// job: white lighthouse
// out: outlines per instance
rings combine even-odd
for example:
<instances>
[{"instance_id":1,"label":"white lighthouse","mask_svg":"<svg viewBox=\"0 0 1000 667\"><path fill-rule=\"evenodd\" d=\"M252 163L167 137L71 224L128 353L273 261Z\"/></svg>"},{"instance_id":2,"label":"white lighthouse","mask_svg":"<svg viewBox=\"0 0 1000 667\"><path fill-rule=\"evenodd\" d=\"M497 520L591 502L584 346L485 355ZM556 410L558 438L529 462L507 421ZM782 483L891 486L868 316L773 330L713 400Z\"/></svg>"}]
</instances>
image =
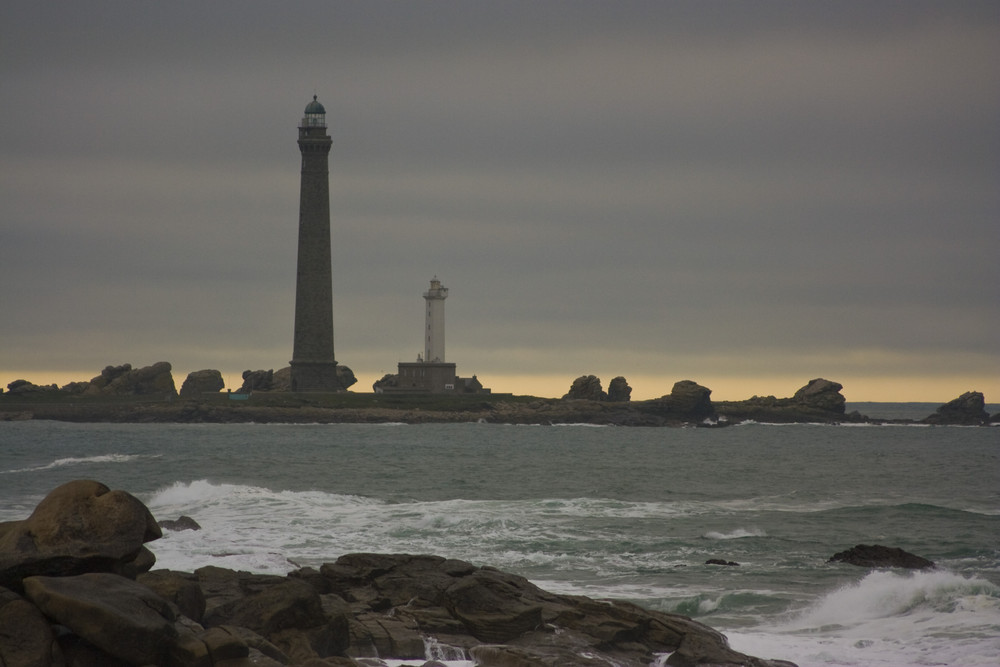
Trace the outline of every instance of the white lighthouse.
<instances>
[{"instance_id":1,"label":"white lighthouse","mask_svg":"<svg viewBox=\"0 0 1000 667\"><path fill-rule=\"evenodd\" d=\"M432 363L445 363L445 321L444 302L448 295L448 289L443 286L436 276L430 282L430 289L423 294L426 304L425 352L424 361Z\"/></svg>"}]
</instances>

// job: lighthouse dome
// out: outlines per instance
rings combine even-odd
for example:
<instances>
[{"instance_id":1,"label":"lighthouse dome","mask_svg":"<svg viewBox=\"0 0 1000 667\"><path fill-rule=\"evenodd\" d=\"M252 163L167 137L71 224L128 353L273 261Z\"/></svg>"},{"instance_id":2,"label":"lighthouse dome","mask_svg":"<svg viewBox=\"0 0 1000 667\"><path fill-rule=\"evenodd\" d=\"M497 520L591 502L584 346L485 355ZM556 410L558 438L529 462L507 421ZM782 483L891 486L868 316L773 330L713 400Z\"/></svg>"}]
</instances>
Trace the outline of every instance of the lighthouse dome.
<instances>
[{"instance_id":1,"label":"lighthouse dome","mask_svg":"<svg viewBox=\"0 0 1000 667\"><path fill-rule=\"evenodd\" d=\"M313 95L313 100L306 106L305 111L306 114L325 114L325 109L323 105L317 101L317 96Z\"/></svg>"}]
</instances>

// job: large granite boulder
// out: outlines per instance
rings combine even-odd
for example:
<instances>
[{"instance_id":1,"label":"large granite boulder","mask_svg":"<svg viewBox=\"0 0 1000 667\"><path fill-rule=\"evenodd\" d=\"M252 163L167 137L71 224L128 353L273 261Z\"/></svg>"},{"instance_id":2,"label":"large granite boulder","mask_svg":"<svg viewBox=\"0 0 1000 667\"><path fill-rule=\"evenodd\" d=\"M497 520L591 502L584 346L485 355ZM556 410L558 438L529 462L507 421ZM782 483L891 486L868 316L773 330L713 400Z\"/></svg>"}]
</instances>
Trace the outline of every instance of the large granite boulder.
<instances>
[{"instance_id":1,"label":"large granite boulder","mask_svg":"<svg viewBox=\"0 0 1000 667\"><path fill-rule=\"evenodd\" d=\"M138 369L133 369L130 363L119 366L108 366L97 376L90 381L89 386L83 393L88 396L111 395L142 395L173 396L177 394L169 362L158 362L152 365Z\"/></svg>"},{"instance_id":2,"label":"large granite boulder","mask_svg":"<svg viewBox=\"0 0 1000 667\"><path fill-rule=\"evenodd\" d=\"M205 370L194 371L188 374L182 385L179 393L181 397L196 396L206 393L218 393L226 386L220 371L212 369L203 369Z\"/></svg>"},{"instance_id":3,"label":"large granite boulder","mask_svg":"<svg viewBox=\"0 0 1000 667\"><path fill-rule=\"evenodd\" d=\"M632 389L628 384L626 378L622 376L617 376L610 381L608 388L608 401L617 402L626 402L630 401Z\"/></svg>"},{"instance_id":4,"label":"large granite boulder","mask_svg":"<svg viewBox=\"0 0 1000 667\"><path fill-rule=\"evenodd\" d=\"M46 496L27 519L0 524L0 585L17 590L23 577L34 575L64 576L92 572L113 572L133 577L152 566L155 560L143 544L161 537L162 533L151 513L138 499L124 491L113 491L97 481L79 480L58 487Z\"/></svg>"},{"instance_id":5,"label":"large granite boulder","mask_svg":"<svg viewBox=\"0 0 1000 667\"><path fill-rule=\"evenodd\" d=\"M665 397L671 404L674 409L683 414L689 415L693 419L702 419L710 417L714 414L714 408L710 398L711 390L693 381L683 380L675 383L669 396Z\"/></svg>"},{"instance_id":6,"label":"large granite boulder","mask_svg":"<svg viewBox=\"0 0 1000 667\"><path fill-rule=\"evenodd\" d=\"M110 655L133 665L166 664L170 648L177 642L178 634L174 624L175 617L168 603L144 586L128 579L110 573L90 573L75 576L61 577L27 577L23 583L26 596L44 615L71 630L74 634Z\"/></svg>"},{"instance_id":7,"label":"large granite boulder","mask_svg":"<svg viewBox=\"0 0 1000 667\"><path fill-rule=\"evenodd\" d=\"M983 392L969 391L939 407L935 413L925 418L922 423L938 425L985 425L990 423L991 419L985 408L985 400Z\"/></svg>"},{"instance_id":8,"label":"large granite boulder","mask_svg":"<svg viewBox=\"0 0 1000 667\"><path fill-rule=\"evenodd\" d=\"M858 545L847 550L834 554L827 562L840 562L858 566L871 568L892 567L910 569L932 569L936 566L932 561L913 554L899 548L887 547L879 545Z\"/></svg>"},{"instance_id":9,"label":"large granite boulder","mask_svg":"<svg viewBox=\"0 0 1000 667\"><path fill-rule=\"evenodd\" d=\"M841 414L845 413L845 397L840 393L843 388L841 384L821 378L812 380L793 395L792 400L797 403L807 408Z\"/></svg>"},{"instance_id":10,"label":"large granite boulder","mask_svg":"<svg viewBox=\"0 0 1000 667\"><path fill-rule=\"evenodd\" d=\"M607 400L607 394L603 391L601 380L597 377L593 375L587 375L576 378L573 382L567 394L563 396L563 399L579 399L597 401L602 401Z\"/></svg>"},{"instance_id":11,"label":"large granite boulder","mask_svg":"<svg viewBox=\"0 0 1000 667\"><path fill-rule=\"evenodd\" d=\"M0 665L24 667L51 667L55 662L53 652L55 636L49 622L33 604L11 591L0 587Z\"/></svg>"}]
</instances>

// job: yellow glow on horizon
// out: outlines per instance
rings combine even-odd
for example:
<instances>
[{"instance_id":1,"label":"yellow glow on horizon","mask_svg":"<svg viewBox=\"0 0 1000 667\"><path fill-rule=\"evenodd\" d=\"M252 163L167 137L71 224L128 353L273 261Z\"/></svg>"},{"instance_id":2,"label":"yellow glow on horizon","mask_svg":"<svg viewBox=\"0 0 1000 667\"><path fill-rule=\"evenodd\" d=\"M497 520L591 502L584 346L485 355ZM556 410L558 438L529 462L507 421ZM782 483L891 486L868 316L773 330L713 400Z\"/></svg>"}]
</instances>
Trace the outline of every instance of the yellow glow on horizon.
<instances>
[{"instance_id":1,"label":"yellow glow on horizon","mask_svg":"<svg viewBox=\"0 0 1000 667\"><path fill-rule=\"evenodd\" d=\"M984 375L868 376L827 377L844 385L842 392L848 402L926 402L943 404L968 391L981 391L988 403L1000 403L1000 379ZM692 380L712 390L712 399L716 401L744 400L754 396L790 397L816 375L808 377L777 375L749 377L721 375L670 377L658 375L626 375L634 400L649 400L669 394L674 383L680 380ZM558 398L567 393L575 375L484 374L479 376L480 381L494 392L536 396L543 398ZM18 379L25 379L37 385L63 385L77 381L88 381L100 373L90 370L85 371L17 370L12 371L0 370L0 385L5 391L8 384ZM373 381L381 378L381 374L357 373L358 383L350 390L360 393L370 392ZM228 389L238 389L242 383L242 372L222 372ZM173 376L178 391L189 370L174 369ZM599 375L605 390L613 377Z\"/></svg>"}]
</instances>

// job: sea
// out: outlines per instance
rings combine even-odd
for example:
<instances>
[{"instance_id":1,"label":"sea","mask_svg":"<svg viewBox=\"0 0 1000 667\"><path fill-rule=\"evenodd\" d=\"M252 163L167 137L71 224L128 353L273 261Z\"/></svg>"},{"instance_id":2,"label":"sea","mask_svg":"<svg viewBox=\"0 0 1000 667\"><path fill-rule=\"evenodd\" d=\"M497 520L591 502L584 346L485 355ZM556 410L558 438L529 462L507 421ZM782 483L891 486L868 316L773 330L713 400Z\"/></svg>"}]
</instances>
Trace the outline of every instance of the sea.
<instances>
[{"instance_id":1,"label":"sea","mask_svg":"<svg viewBox=\"0 0 1000 667\"><path fill-rule=\"evenodd\" d=\"M648 428L581 425L520 426L493 424L122 424L23 421L0 423L0 521L26 518L48 491L69 480L91 478L139 497L159 520L191 516L203 530L170 532L149 545L160 568L191 571L205 565L279 575L355 552L436 554L511 571L552 592L631 601L648 608L691 616L725 633L734 649L757 656L790 660L802 666L1000 665L1000 428L901 425L735 424L722 428ZM899 547L936 562L931 571L871 569L827 562L831 555L859 544ZM875 418L921 418L934 410L906 404L867 404L855 407ZM428 658L450 658L449 665L475 665L463 654L447 654L428 637ZM707 559L733 561L739 566L708 565Z\"/></svg>"}]
</instances>

